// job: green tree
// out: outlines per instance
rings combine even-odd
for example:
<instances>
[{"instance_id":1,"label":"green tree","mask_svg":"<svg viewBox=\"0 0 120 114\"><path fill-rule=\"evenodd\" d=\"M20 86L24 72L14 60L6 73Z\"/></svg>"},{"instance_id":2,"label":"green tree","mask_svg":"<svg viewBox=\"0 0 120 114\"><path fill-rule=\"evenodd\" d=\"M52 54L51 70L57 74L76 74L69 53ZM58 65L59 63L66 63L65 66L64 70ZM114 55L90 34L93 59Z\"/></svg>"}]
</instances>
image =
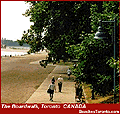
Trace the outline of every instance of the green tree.
<instances>
[{"instance_id":1,"label":"green tree","mask_svg":"<svg viewBox=\"0 0 120 114\"><path fill-rule=\"evenodd\" d=\"M82 39L85 39L78 45L72 45L68 47L67 46L68 53L72 55L74 58L80 60L76 69L73 69L73 74L78 78L81 80L92 84L96 92L100 93L101 95L105 95L105 94L110 92L113 88L113 66L113 60L111 60L111 58L113 55L113 44L111 41L111 37L110 37L113 30L111 27L111 23L110 25L105 25L104 27L109 33L109 41L104 41L94 40L93 38L95 34L94 34L97 30L99 23L98 23L100 19L102 19L106 21L110 20L114 20L114 17L118 18L117 19L117 32L118 34L118 29L119 9L118 11L119 6L119 2L116 2L111 1L107 2L93 2L92 1L90 10L91 12L90 19L91 17L91 28L92 26L91 34L81 34ZM116 78L116 90L118 93L118 84L119 86L118 78L119 78L117 73ZM117 37L117 43L116 47L117 55L117 57L119 52L118 49L118 35ZM118 60L116 63L114 62L116 64L118 64ZM118 69L117 67L117 71L118 73Z\"/></svg>"},{"instance_id":2,"label":"green tree","mask_svg":"<svg viewBox=\"0 0 120 114\"><path fill-rule=\"evenodd\" d=\"M119 25L118 27L119 21L119 2L115 1L100 1L100 2L74 1L65 2L61 1L62 2L54 1L28 1L31 5L30 9L26 10L25 14L23 15L27 16L31 16L30 21L35 23L33 24L35 25L31 25L29 30L23 33L23 38L19 41L18 41L21 45L24 43L28 43L31 47L29 53L35 52L40 50L44 48L44 46L49 50L50 50L49 56L49 60L53 57L55 62L56 60L62 59L64 60L68 58L78 59L79 63L77 67L73 71L74 75L81 80L84 81L91 83L94 87L96 92L98 92L102 94L102 95L106 95L105 94L107 90L108 92L112 91L113 87L113 71L111 66L112 62L111 57L112 59L113 53L113 44L110 42L112 33L111 24L107 24L103 25L103 26L107 32L108 30L109 36L109 42L103 41L97 41L93 39L94 36L99 24L99 20L101 19L105 21L112 20L114 20L114 17L118 18L117 19L117 43L116 48L117 54L116 54L118 57L118 37L119 31L118 33ZM118 87L118 74L116 79L117 89ZM41 32L45 32L45 36L43 37ZM103 89L101 88L106 88L105 92Z\"/></svg>"},{"instance_id":3,"label":"green tree","mask_svg":"<svg viewBox=\"0 0 120 114\"><path fill-rule=\"evenodd\" d=\"M29 53L38 51L45 47L50 51L49 57L54 57L55 61L57 59L65 59L69 57L68 53L66 53L66 48L65 48L67 45L80 43L81 41L79 38L80 33L82 33L82 31L90 32L90 18L89 20L90 12L90 6L89 2L80 2L82 1L77 2L71 1L67 2L47 1L36 1L29 2L31 1L27 2L31 4L31 5L30 9L27 10L24 15L27 16L31 16L30 21L35 23L33 24L35 25L31 25L29 30L25 32L24 33L22 39L19 41L18 42L22 45L23 41L24 42L28 43L31 47ZM44 39L42 36L42 32L46 33L45 34Z\"/></svg>"}]
</instances>

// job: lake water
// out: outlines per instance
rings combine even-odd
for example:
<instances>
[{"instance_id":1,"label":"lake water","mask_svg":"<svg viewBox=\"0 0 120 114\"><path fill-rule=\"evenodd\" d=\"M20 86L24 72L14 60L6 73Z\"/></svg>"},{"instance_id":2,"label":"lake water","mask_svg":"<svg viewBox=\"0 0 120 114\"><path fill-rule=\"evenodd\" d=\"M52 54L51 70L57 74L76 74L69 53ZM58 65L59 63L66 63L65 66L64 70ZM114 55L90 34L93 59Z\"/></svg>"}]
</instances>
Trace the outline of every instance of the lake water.
<instances>
[{"instance_id":1,"label":"lake water","mask_svg":"<svg viewBox=\"0 0 120 114\"><path fill-rule=\"evenodd\" d=\"M10 56L10 55L14 56L23 55L27 54L27 52L11 52L1 51L1 56L4 56L2 57L6 56Z\"/></svg>"},{"instance_id":2,"label":"lake water","mask_svg":"<svg viewBox=\"0 0 120 114\"><path fill-rule=\"evenodd\" d=\"M18 49L30 49L30 47L17 46L10 46L5 48L10 48L13 49L11 48Z\"/></svg>"},{"instance_id":3,"label":"lake water","mask_svg":"<svg viewBox=\"0 0 120 114\"><path fill-rule=\"evenodd\" d=\"M31 48L27 47L7 47L6 49L2 49L1 47L1 56L4 56L2 57L6 56L10 56L10 55L14 56L18 56L19 54L19 56L27 54L27 50ZM16 48L14 50L10 48ZM17 50L20 49L19 51L16 51L17 48ZM23 48L24 51L22 51Z\"/></svg>"}]
</instances>

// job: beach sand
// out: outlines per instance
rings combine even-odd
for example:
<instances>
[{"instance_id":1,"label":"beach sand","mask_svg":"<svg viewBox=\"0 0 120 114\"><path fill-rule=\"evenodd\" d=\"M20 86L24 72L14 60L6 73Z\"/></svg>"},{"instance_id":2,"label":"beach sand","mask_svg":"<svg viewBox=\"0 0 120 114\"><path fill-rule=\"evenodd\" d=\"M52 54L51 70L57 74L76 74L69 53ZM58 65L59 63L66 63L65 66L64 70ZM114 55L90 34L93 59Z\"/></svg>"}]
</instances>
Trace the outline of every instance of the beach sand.
<instances>
[{"instance_id":1,"label":"beach sand","mask_svg":"<svg viewBox=\"0 0 120 114\"><path fill-rule=\"evenodd\" d=\"M54 68L54 66L48 66L45 68L42 67L38 64L30 64L30 62L32 62L44 59L46 58L46 53L41 53L43 54L27 55L23 56L9 57L5 57L1 58L1 103L25 103L29 98L41 84L46 78L48 75Z\"/></svg>"}]
</instances>

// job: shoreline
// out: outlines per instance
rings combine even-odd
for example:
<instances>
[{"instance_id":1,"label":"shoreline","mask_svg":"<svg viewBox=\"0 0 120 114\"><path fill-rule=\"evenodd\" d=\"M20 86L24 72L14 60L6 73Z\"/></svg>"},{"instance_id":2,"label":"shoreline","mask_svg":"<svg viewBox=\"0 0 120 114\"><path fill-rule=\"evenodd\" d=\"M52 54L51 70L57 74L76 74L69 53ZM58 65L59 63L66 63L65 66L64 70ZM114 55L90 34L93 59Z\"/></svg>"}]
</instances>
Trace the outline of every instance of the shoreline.
<instances>
[{"instance_id":1,"label":"shoreline","mask_svg":"<svg viewBox=\"0 0 120 114\"><path fill-rule=\"evenodd\" d=\"M1 51L10 52L26 52L30 50L28 49L11 49L9 48L5 49L1 48Z\"/></svg>"},{"instance_id":2,"label":"shoreline","mask_svg":"<svg viewBox=\"0 0 120 114\"><path fill-rule=\"evenodd\" d=\"M14 50L21 51L23 50L24 51L28 50L27 51L31 48L30 47L26 47L16 46L7 46L6 48L2 48L1 46L1 50L5 51L9 50L13 50L14 52Z\"/></svg>"},{"instance_id":3,"label":"shoreline","mask_svg":"<svg viewBox=\"0 0 120 114\"><path fill-rule=\"evenodd\" d=\"M45 68L42 67L38 64L30 64L30 62L33 62L41 60L46 58L47 53L39 53L41 54L27 55L23 56L9 57L5 57L1 58L1 103L25 103L29 98L41 84L52 71L55 67L56 66L48 66Z\"/></svg>"},{"instance_id":4,"label":"shoreline","mask_svg":"<svg viewBox=\"0 0 120 114\"><path fill-rule=\"evenodd\" d=\"M28 54L27 52L30 50L26 49L13 49L7 48L5 49L1 48L1 57L7 57L18 56L22 56Z\"/></svg>"},{"instance_id":5,"label":"shoreline","mask_svg":"<svg viewBox=\"0 0 120 114\"><path fill-rule=\"evenodd\" d=\"M19 56L32 55L45 53L44 54L46 53L46 50L41 51L34 53L28 54L27 51L28 53L29 49L13 49L7 48L5 49L1 48L1 58L6 57L15 57Z\"/></svg>"}]
</instances>

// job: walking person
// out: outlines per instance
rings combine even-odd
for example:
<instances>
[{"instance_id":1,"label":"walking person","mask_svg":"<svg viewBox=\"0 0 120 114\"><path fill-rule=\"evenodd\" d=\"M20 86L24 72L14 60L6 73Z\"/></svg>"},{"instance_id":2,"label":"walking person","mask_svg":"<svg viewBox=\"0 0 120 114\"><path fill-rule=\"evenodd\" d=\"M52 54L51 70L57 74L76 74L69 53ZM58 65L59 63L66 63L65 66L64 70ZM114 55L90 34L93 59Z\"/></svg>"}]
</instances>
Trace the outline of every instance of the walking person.
<instances>
[{"instance_id":1,"label":"walking person","mask_svg":"<svg viewBox=\"0 0 120 114\"><path fill-rule=\"evenodd\" d=\"M49 86L48 88L50 89L50 101L54 101L53 100L54 89L56 92L56 89L54 81L52 81L52 82Z\"/></svg>"},{"instance_id":2,"label":"walking person","mask_svg":"<svg viewBox=\"0 0 120 114\"><path fill-rule=\"evenodd\" d=\"M58 81L59 92L61 92L62 88L63 80L62 76L60 75L57 81Z\"/></svg>"},{"instance_id":3,"label":"walking person","mask_svg":"<svg viewBox=\"0 0 120 114\"><path fill-rule=\"evenodd\" d=\"M53 81L55 84L56 81L54 76L52 76L51 84Z\"/></svg>"},{"instance_id":4,"label":"walking person","mask_svg":"<svg viewBox=\"0 0 120 114\"><path fill-rule=\"evenodd\" d=\"M79 90L79 94L78 98L81 102L82 98L82 94L83 90L82 88L82 84L83 83L79 82L80 83Z\"/></svg>"},{"instance_id":5,"label":"walking person","mask_svg":"<svg viewBox=\"0 0 120 114\"><path fill-rule=\"evenodd\" d=\"M78 80L77 80L75 84L76 94L75 98L78 98L80 90L79 86L80 88L80 84Z\"/></svg>"},{"instance_id":6,"label":"walking person","mask_svg":"<svg viewBox=\"0 0 120 114\"><path fill-rule=\"evenodd\" d=\"M79 83L78 79L75 84L76 92L76 96L75 97L77 101L81 101L82 95L82 85L80 81Z\"/></svg>"},{"instance_id":7,"label":"walking person","mask_svg":"<svg viewBox=\"0 0 120 114\"><path fill-rule=\"evenodd\" d=\"M68 81L70 78L71 72L70 67L67 71L68 77L69 75Z\"/></svg>"},{"instance_id":8,"label":"walking person","mask_svg":"<svg viewBox=\"0 0 120 114\"><path fill-rule=\"evenodd\" d=\"M74 70L76 67L76 63L74 63L73 67L74 65Z\"/></svg>"}]
</instances>

